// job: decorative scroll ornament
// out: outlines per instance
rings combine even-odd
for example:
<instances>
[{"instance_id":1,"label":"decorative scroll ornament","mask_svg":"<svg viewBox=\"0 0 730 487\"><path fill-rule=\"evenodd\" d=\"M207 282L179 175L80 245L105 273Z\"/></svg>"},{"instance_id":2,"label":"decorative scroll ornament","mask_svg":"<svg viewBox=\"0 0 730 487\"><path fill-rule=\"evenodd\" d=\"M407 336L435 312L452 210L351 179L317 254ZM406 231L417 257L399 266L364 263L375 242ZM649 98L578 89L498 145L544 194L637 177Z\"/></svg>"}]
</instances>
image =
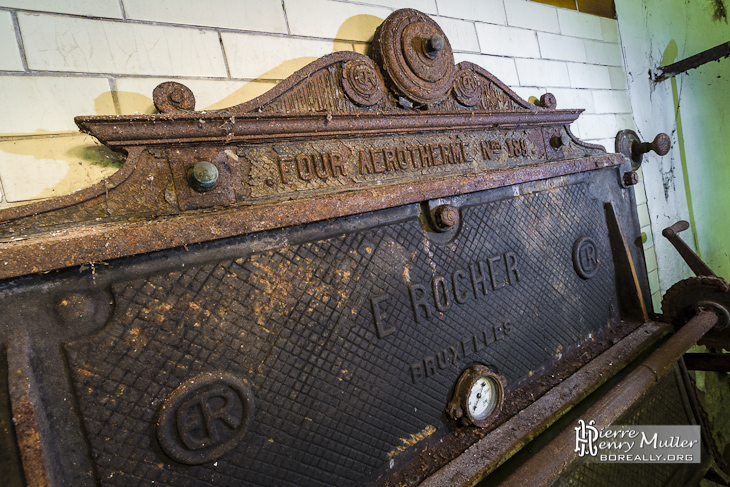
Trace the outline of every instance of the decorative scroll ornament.
<instances>
[{"instance_id":1,"label":"decorative scroll ornament","mask_svg":"<svg viewBox=\"0 0 730 487\"><path fill-rule=\"evenodd\" d=\"M364 107L371 106L379 102L383 97L385 93L385 87L382 79L374 63L369 59L364 57L347 62L343 67L342 84L343 89L348 97L356 104Z\"/></svg>"},{"instance_id":2,"label":"decorative scroll ornament","mask_svg":"<svg viewBox=\"0 0 730 487\"><path fill-rule=\"evenodd\" d=\"M459 68L456 73L454 80L453 87L454 94L458 102L466 106L471 107L479 103L481 96L481 84L479 78L472 69Z\"/></svg>"},{"instance_id":3,"label":"decorative scroll ornament","mask_svg":"<svg viewBox=\"0 0 730 487\"><path fill-rule=\"evenodd\" d=\"M374 53L397 91L413 101L421 103L434 103L443 100L450 90L454 79L455 69L452 50L447 38L441 29L432 19L417 11L410 9L395 11L376 30L373 45Z\"/></svg>"},{"instance_id":4,"label":"decorative scroll ornament","mask_svg":"<svg viewBox=\"0 0 730 487\"><path fill-rule=\"evenodd\" d=\"M555 96L551 93L546 93L541 96L539 105L547 109L556 109L557 105L557 101Z\"/></svg>"},{"instance_id":5,"label":"decorative scroll ornament","mask_svg":"<svg viewBox=\"0 0 730 487\"><path fill-rule=\"evenodd\" d=\"M153 101L155 106L160 113L168 113L180 111L193 111L195 107L195 98L191 90L186 86L180 83L174 82L165 82L157 86L153 92Z\"/></svg>"}]
</instances>

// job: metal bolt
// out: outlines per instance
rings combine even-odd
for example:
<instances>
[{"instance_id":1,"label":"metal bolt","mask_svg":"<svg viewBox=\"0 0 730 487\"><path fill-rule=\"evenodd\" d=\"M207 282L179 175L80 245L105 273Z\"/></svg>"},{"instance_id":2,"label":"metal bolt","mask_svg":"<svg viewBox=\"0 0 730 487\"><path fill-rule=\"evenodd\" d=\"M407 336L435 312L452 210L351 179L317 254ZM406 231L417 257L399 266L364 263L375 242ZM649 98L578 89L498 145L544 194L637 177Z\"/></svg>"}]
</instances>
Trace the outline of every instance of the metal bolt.
<instances>
[{"instance_id":1,"label":"metal bolt","mask_svg":"<svg viewBox=\"0 0 730 487\"><path fill-rule=\"evenodd\" d=\"M623 174L623 181L625 186L629 186L636 185L639 181L639 177L637 172L635 171L628 171Z\"/></svg>"},{"instance_id":2,"label":"metal bolt","mask_svg":"<svg viewBox=\"0 0 730 487\"><path fill-rule=\"evenodd\" d=\"M433 210L434 223L435 223L439 230L455 226L459 221L459 212L457 208L451 205L444 204L439 206Z\"/></svg>"},{"instance_id":3,"label":"metal bolt","mask_svg":"<svg viewBox=\"0 0 730 487\"><path fill-rule=\"evenodd\" d=\"M433 53L443 50L444 46L444 40L442 36L438 34L434 34L427 40L426 47L428 52Z\"/></svg>"},{"instance_id":4,"label":"metal bolt","mask_svg":"<svg viewBox=\"0 0 730 487\"><path fill-rule=\"evenodd\" d=\"M219 174L215 165L208 161L200 161L193 166L192 176L192 180L195 186L203 190L209 189L214 186L217 181Z\"/></svg>"}]
</instances>

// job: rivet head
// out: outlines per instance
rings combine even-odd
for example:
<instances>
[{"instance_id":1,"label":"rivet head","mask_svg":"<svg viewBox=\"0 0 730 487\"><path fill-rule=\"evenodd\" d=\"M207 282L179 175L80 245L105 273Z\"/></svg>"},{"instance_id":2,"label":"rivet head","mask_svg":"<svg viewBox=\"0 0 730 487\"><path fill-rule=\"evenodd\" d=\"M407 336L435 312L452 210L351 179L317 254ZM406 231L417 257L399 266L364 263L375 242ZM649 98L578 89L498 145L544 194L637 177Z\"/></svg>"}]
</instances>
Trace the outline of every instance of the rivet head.
<instances>
[{"instance_id":1,"label":"rivet head","mask_svg":"<svg viewBox=\"0 0 730 487\"><path fill-rule=\"evenodd\" d=\"M433 213L434 222L439 229L443 229L455 226L459 221L459 212L457 208L451 205L444 204L436 207Z\"/></svg>"},{"instance_id":2,"label":"rivet head","mask_svg":"<svg viewBox=\"0 0 730 487\"><path fill-rule=\"evenodd\" d=\"M192 183L198 188L205 190L212 188L217 181L219 175L218 170L215 165L208 161L200 161L194 165L192 173Z\"/></svg>"},{"instance_id":3,"label":"rivet head","mask_svg":"<svg viewBox=\"0 0 730 487\"><path fill-rule=\"evenodd\" d=\"M435 33L428 39L426 47L428 51L432 53L440 51L444 49L444 38L440 35Z\"/></svg>"}]
</instances>

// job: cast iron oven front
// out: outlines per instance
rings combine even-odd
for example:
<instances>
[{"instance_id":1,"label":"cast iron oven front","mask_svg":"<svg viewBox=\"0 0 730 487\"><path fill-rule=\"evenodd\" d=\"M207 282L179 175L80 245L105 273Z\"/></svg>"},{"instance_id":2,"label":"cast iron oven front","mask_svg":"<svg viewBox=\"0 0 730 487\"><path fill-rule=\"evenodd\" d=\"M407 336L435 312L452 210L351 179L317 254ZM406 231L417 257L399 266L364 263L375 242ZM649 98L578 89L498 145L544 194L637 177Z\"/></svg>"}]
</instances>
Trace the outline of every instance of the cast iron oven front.
<instances>
[{"instance_id":1,"label":"cast iron oven front","mask_svg":"<svg viewBox=\"0 0 730 487\"><path fill-rule=\"evenodd\" d=\"M575 139L568 127L581 110L558 110L553 95L545 95L540 106L526 102L481 67L465 62L455 65L447 37L428 16L410 9L392 14L376 32L373 59L353 52L334 53L310 64L267 94L245 104L219 111L195 112L193 93L178 83L164 83L154 91L158 115L76 118L80 128L128 156L123 168L111 178L73 195L0 211L0 322L7 363L2 440L7 478L59 485L339 485L416 485L460 455L648 320L642 298L647 289L633 190L624 184L628 160ZM505 381L504 401L486 424L477 427L452 418L446 410L462 372L479 363ZM578 401L666 331L656 325L615 364L584 381L583 394L549 408L511 440L499 440L498 464L561 415L567 402Z\"/></svg>"}]
</instances>

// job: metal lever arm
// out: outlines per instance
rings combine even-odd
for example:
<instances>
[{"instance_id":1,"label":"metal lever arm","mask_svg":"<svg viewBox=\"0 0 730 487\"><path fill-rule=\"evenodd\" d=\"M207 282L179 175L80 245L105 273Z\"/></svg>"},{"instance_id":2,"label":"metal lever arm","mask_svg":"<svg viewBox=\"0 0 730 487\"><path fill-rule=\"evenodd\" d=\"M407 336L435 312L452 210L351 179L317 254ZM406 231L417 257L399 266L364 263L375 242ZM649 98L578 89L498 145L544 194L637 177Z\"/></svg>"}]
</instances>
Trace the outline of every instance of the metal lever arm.
<instances>
[{"instance_id":1,"label":"metal lever arm","mask_svg":"<svg viewBox=\"0 0 730 487\"><path fill-rule=\"evenodd\" d=\"M716 276L714 272L701 259L682 239L678 234L683 231L689 228L689 222L682 220L663 230L662 235L669 240L688 265L697 276Z\"/></svg>"}]
</instances>

